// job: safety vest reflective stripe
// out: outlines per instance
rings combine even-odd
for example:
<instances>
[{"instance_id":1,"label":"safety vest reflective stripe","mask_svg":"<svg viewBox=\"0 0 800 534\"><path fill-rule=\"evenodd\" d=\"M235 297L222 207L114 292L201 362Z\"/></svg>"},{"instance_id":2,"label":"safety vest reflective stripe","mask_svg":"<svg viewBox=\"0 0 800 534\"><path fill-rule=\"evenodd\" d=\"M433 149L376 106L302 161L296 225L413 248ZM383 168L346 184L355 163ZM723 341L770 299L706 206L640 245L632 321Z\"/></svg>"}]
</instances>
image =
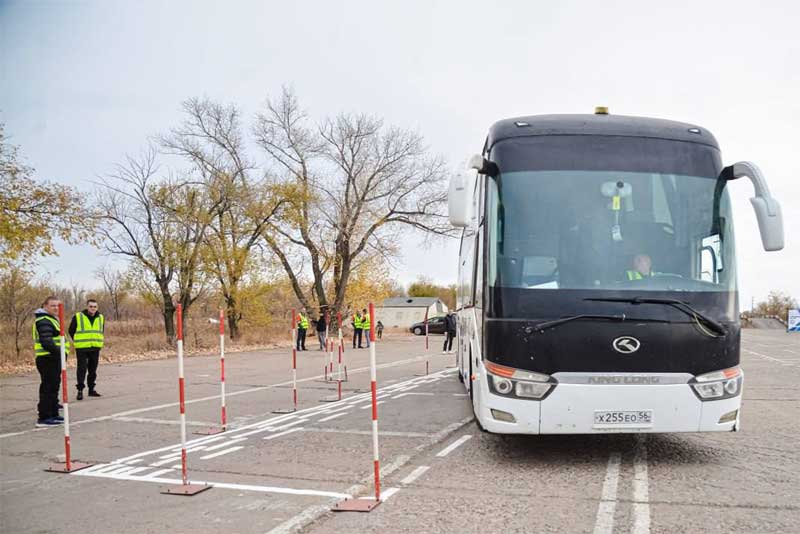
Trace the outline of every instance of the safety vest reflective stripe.
<instances>
[{"instance_id":1,"label":"safety vest reflective stripe","mask_svg":"<svg viewBox=\"0 0 800 534\"><path fill-rule=\"evenodd\" d=\"M353 320L354 328L357 329L362 329L362 319L359 315L355 315L353 316Z\"/></svg>"},{"instance_id":2,"label":"safety vest reflective stripe","mask_svg":"<svg viewBox=\"0 0 800 534\"><path fill-rule=\"evenodd\" d=\"M41 345L39 341L39 336L37 328L37 323L41 320L47 320L51 322L57 331L60 331L60 324L57 320L49 316L43 316L36 318L32 325L32 335L34 343L34 351L36 357L50 355L50 352ZM54 336L53 341L57 347L61 347L61 340L60 336ZM69 341L65 339L65 351L69 353L70 345Z\"/></svg>"},{"instance_id":3,"label":"safety vest reflective stripe","mask_svg":"<svg viewBox=\"0 0 800 534\"><path fill-rule=\"evenodd\" d=\"M307 330L309 326L309 322L307 317L303 314L299 314L297 318L298 329L299 328Z\"/></svg>"},{"instance_id":4,"label":"safety vest reflective stripe","mask_svg":"<svg viewBox=\"0 0 800 534\"><path fill-rule=\"evenodd\" d=\"M637 280L644 279L642 275L639 271L631 270L626 271L626 273L629 281L630 280Z\"/></svg>"},{"instance_id":5,"label":"safety vest reflective stripe","mask_svg":"<svg viewBox=\"0 0 800 534\"><path fill-rule=\"evenodd\" d=\"M369 314L366 314L362 316L361 324L361 328L364 330L369 330L370 328L370 319Z\"/></svg>"},{"instance_id":6,"label":"safety vest reflective stripe","mask_svg":"<svg viewBox=\"0 0 800 534\"><path fill-rule=\"evenodd\" d=\"M75 349L96 348L102 348L104 344L104 319L103 315L98 313L93 323L92 323L87 315L79 311L76 315L76 330L73 337Z\"/></svg>"}]
</instances>

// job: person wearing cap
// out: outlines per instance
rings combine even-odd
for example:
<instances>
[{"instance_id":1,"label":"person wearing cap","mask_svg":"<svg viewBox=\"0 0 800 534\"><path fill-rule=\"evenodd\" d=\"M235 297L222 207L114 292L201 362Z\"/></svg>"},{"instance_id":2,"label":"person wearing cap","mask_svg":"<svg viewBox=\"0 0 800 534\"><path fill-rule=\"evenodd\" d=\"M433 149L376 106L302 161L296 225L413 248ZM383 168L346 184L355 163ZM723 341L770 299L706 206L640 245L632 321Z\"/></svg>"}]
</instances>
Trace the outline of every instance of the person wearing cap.
<instances>
[{"instance_id":1,"label":"person wearing cap","mask_svg":"<svg viewBox=\"0 0 800 534\"><path fill-rule=\"evenodd\" d=\"M96 388L97 370L99 362L100 352L104 345L104 332L105 320L103 315L98 310L98 302L94 299L89 299L86 304L87 308L73 316L68 330L76 350L77 360L77 400L83 400L83 391L86 385L88 371L88 397L101 397Z\"/></svg>"}]
</instances>

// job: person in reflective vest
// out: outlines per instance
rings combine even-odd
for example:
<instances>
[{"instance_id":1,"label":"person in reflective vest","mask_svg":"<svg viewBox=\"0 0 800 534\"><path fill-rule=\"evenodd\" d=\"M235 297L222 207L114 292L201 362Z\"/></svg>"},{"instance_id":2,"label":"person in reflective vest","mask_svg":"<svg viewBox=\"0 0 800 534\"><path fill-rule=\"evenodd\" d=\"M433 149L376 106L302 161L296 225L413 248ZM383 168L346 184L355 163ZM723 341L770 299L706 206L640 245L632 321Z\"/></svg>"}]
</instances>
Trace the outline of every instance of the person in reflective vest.
<instances>
[{"instance_id":1,"label":"person in reflective vest","mask_svg":"<svg viewBox=\"0 0 800 534\"><path fill-rule=\"evenodd\" d=\"M61 380L61 362L60 353L61 347L60 324L57 318L58 314L59 300L53 296L49 296L35 313L35 317L32 327L32 333L36 365L40 378L37 427L43 427L59 425L63 423L63 419L59 414L58 394ZM65 351L69 352L69 342L64 339Z\"/></svg>"},{"instance_id":2,"label":"person in reflective vest","mask_svg":"<svg viewBox=\"0 0 800 534\"><path fill-rule=\"evenodd\" d=\"M370 317L367 311L367 309L363 309L362 316L361 324L363 335L366 339L366 348L370 348Z\"/></svg>"},{"instance_id":3,"label":"person in reflective vest","mask_svg":"<svg viewBox=\"0 0 800 534\"><path fill-rule=\"evenodd\" d=\"M299 312L296 318L297 330L296 350L307 350L305 345L306 335L309 326L309 322L308 317L305 310Z\"/></svg>"},{"instance_id":4,"label":"person in reflective vest","mask_svg":"<svg viewBox=\"0 0 800 534\"><path fill-rule=\"evenodd\" d=\"M640 280L652 276L652 261L649 255L643 254L639 254L634 257L633 262L633 269L626 271L627 280Z\"/></svg>"},{"instance_id":5,"label":"person in reflective vest","mask_svg":"<svg viewBox=\"0 0 800 534\"><path fill-rule=\"evenodd\" d=\"M104 330L105 320L103 315L98 310L98 304L96 300L88 299L86 309L74 315L69 326L69 333L73 340L73 344L76 350L77 358L77 400L82 400L88 372L88 395L93 398L102 396L96 391L97 368L99 361L100 352L104 344Z\"/></svg>"},{"instance_id":6,"label":"person in reflective vest","mask_svg":"<svg viewBox=\"0 0 800 534\"><path fill-rule=\"evenodd\" d=\"M353 330L353 348L362 348L362 318L360 312L356 312L353 316L352 322Z\"/></svg>"}]
</instances>

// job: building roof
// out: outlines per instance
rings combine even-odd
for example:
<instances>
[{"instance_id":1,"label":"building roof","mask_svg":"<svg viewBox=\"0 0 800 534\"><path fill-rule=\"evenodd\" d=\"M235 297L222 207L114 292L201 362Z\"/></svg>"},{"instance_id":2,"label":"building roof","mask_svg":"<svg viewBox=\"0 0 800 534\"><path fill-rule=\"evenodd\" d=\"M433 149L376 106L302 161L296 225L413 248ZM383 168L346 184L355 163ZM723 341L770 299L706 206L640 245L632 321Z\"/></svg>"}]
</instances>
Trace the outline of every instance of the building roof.
<instances>
[{"instance_id":1,"label":"building roof","mask_svg":"<svg viewBox=\"0 0 800 534\"><path fill-rule=\"evenodd\" d=\"M718 144L711 132L697 125L667 120L632 116L589 114L563 114L516 117L497 121L490 129L487 140L487 148L491 148L499 140L517 137L560 135L584 135L645 137L685 141L709 145L718 149Z\"/></svg>"},{"instance_id":2,"label":"building roof","mask_svg":"<svg viewBox=\"0 0 800 534\"><path fill-rule=\"evenodd\" d=\"M441 299L434 297L391 297L393 298L388 298L383 301L382 307L386 308L389 307L422 307L427 308Z\"/></svg>"}]
</instances>

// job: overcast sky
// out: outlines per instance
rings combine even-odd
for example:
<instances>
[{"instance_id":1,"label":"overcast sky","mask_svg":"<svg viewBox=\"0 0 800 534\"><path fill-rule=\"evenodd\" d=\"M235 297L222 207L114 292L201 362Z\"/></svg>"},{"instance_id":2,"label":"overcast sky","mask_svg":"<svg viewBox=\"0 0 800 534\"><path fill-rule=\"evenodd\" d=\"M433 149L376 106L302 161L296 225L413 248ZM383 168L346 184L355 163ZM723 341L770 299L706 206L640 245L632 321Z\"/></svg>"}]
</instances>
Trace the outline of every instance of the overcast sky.
<instances>
[{"instance_id":1,"label":"overcast sky","mask_svg":"<svg viewBox=\"0 0 800 534\"><path fill-rule=\"evenodd\" d=\"M749 201L753 189L747 181L732 183L742 308L776 288L800 297L800 249L793 233L800 227L800 58L800 2L568 2L564 1L474 2L347 2L113 2L0 2L0 119L38 176L91 191L91 180L106 173L128 153L137 153L151 136L172 127L180 120L179 103L190 96L206 96L241 106L247 118L285 83L293 86L302 104L315 119L343 111L369 112L423 134L432 150L454 165L480 150L488 127L497 119L520 115L591 112L596 105L608 105L612 113L656 117L696 123L710 129L721 144L724 164L747 159L760 165L783 208L786 237L784 252L764 253ZM406 283L423 273L444 284L455 281L457 244L440 244L422 251L411 238L404 245L397 278ZM43 268L60 282L89 284L92 270L110 260L91 248L60 246L61 258L46 261Z\"/></svg>"}]
</instances>

